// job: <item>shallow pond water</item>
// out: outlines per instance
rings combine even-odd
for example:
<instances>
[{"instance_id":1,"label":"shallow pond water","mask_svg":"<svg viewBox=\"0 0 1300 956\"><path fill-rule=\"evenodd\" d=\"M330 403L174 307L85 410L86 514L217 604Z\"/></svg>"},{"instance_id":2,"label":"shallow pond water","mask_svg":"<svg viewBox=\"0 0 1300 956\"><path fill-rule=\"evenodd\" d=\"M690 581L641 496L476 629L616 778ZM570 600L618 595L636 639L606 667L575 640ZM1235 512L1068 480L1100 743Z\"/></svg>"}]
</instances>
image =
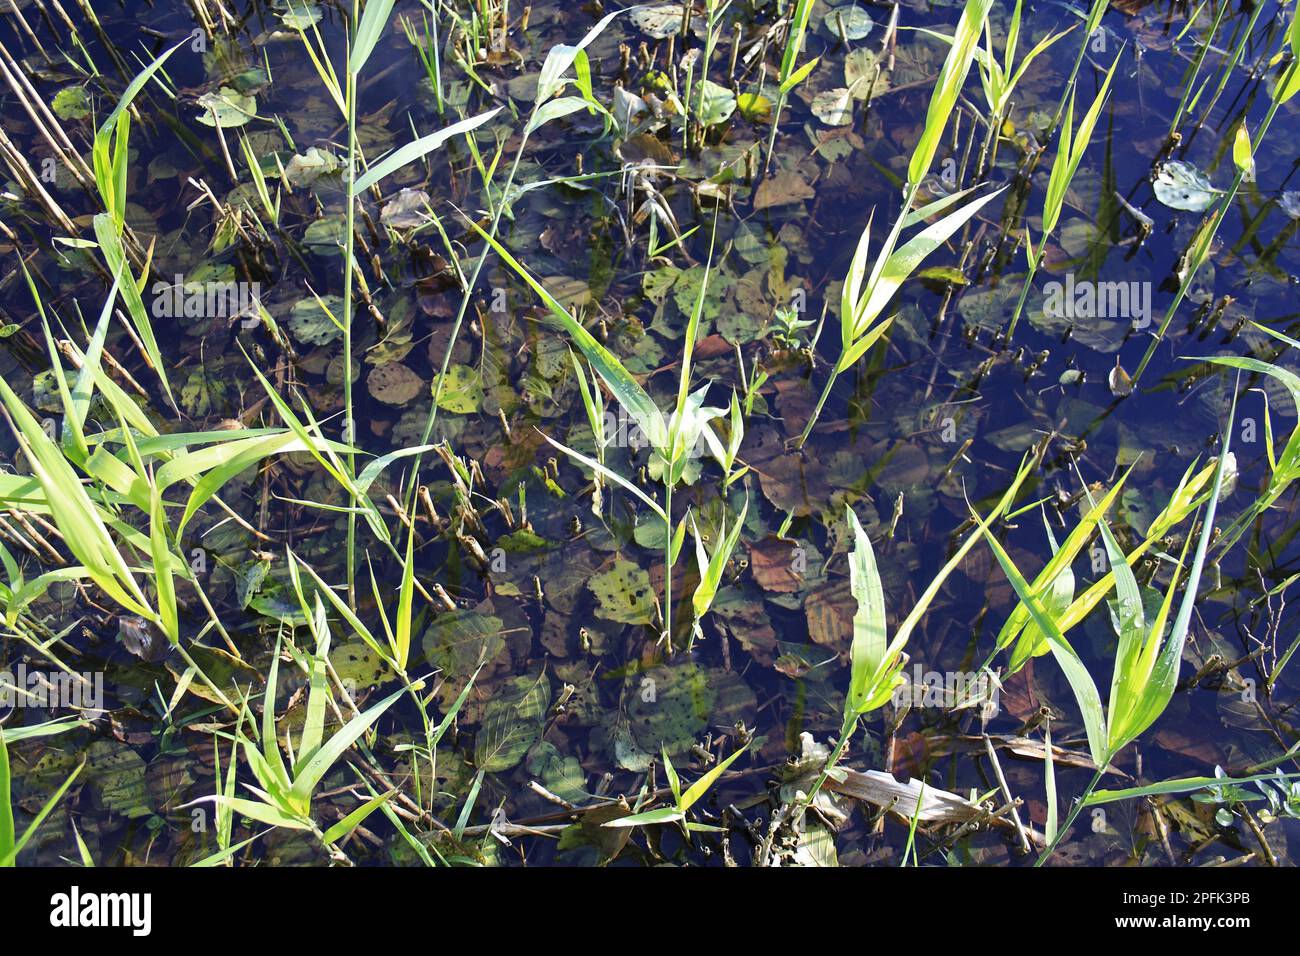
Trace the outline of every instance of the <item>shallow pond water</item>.
<instances>
[{"instance_id":1,"label":"shallow pond water","mask_svg":"<svg viewBox=\"0 0 1300 956\"><path fill-rule=\"evenodd\" d=\"M1297 411L1276 378L1199 363L1205 355L1254 355L1293 370L1297 358L1251 323L1295 335L1295 105L1282 106L1166 333L1145 361L1204 213L1233 181L1236 127L1257 128L1268 107L1287 21L1275 9L1116 2L1084 45L1081 8L1064 2L1025 4L1019 51L1068 29L1020 78L985 175L975 180L988 124L975 68L924 185L930 199L976 183L1006 191L930 257L890 303L890 333L837 380L805 446L794 448L840 351L840 290L869 217L873 252L888 234L938 71L962 5L913 2L890 4L815 3L801 60L821 59L777 112L777 49L764 43L785 4L736 1L719 20L704 126L682 131L667 91L701 63L708 29L703 5L682 40L680 5L616 16L587 46L595 97L613 117L580 108L531 132L510 192L503 195L548 50L580 40L612 6L536 2L489 31L471 69L465 32L438 3L440 62L430 65L429 8L399 1L360 86L356 139L368 160L463 117L505 106L491 121L384 180L358 204L352 438L370 456L420 444L443 362L449 363L431 435L453 457L422 455L415 509L417 602L411 673L429 677L435 719L470 689L438 748L435 787L411 780L411 742L424 740L419 710L405 697L377 723L363 755L330 771L316 796L327 826L385 775L415 809L408 839L379 814L345 848L358 864L418 864L424 844L445 859L502 863L898 864L909 844L908 805L881 808L835 780L800 831L769 827L840 732L856 606L848 575L849 505L873 542L892 634L981 514L990 512L1028 453L1038 458L997 538L1030 580L1079 521L1083 485L1104 493L1130 468L1111 523L1130 551L1188 471L1212 461L1235 393L1234 474L1218 506L1225 529L1268 482L1267 426L1282 449ZM113 373L163 433L283 425L254 370L334 441L346 441L343 335L316 302L341 306L347 129L291 22L306 17L335 63L343 62L343 15L331 3L227 5L236 21L208 36L183 3L101 10L97 28L68 8L85 54L36 3L0 18L4 46L81 153L131 77L168 46L184 41L134 107L124 218L152 268L143 293L177 405L174 410L121 318L109 327ZM11 745L18 819L28 821L84 757L85 768L22 859L32 865L78 856L74 824L95 863L192 862L215 851L214 772L230 766L229 715L154 633L124 640L121 610L95 589L56 582L31 608L72 670L103 677L103 713L83 729ZM905 648L914 694L866 717L841 761L1001 808L1012 793L1023 825L1041 832L1047 819L1042 732L1050 724L1061 815L1093 775L1078 704L1052 655L1039 656L986 688L986 699L959 709L937 687L978 672L1019 599L990 549L978 543L945 582ZM1224 553L1212 547L1172 703L1156 723L1117 757L1101 786L1116 789L1183 777L1295 770L1297 666L1285 667L1297 620L1284 599L1295 564L1293 497L1288 491ZM665 409L676 394L688 316L703 302L692 380L713 407L747 402L741 477L723 491L718 464L701 454L673 495L675 521L691 511L711 550L746 505L740 539L698 638L691 640L690 595L699 575L690 538L674 572L674 647L658 638L665 531L637 498L608 481L594 510L591 472L546 441L596 453L567 340L520 275L489 254L457 335L462 283L482 248L465 215L486 226L504 197L500 242L597 334ZM218 637L196 595L181 593L181 641L258 712L276 637L310 649L286 548L334 586L346 580L346 492L313 457L299 451L243 472L221 491L239 520L208 503L179 540L230 638ZM16 180L3 198L4 378L36 412L57 422L62 408L19 254L66 337L85 346L112 278ZM1172 864L1244 857L1290 862L1296 822L1253 791L1246 802L1206 792L1093 807L1052 862ZM1075 127L1118 56L1112 87L1010 341L1003 336L1026 279L1025 222L1037 244L1055 139L1038 156L1081 44ZM570 810L666 786L663 752L688 782L744 744L749 748L692 812L712 830L685 840L675 827L601 828L609 808L573 817ZM370 488L399 551L358 530L357 613L373 628L397 610L409 458L400 458ZM922 864L1029 864L1009 813L918 829L915 853ZM3 87L4 129L85 240L100 206L59 161L15 90ZM394 675L330 605L333 671L361 704L394 691ZM640 431L607 395L608 466L663 500ZM1105 696L1118 639L1102 605L1068 634ZM328 863L319 844L283 828L236 854L243 862ZM302 734L306 679L284 654L278 691L279 734ZM1134 568L1161 591L1193 526L1184 520ZM204 300L205 290L229 281L261 303L271 320ZM14 517L3 539L33 577L46 554ZM1110 568L1100 539L1072 563L1080 594ZM13 634L0 640L6 668L49 669L50 662ZM68 710L22 706L4 726L34 725ZM997 2L988 23L1001 52L1014 4ZM254 162L279 205L275 223L257 191ZM16 441L4 428L4 463L24 472ZM107 409L91 405L89 422L113 428Z\"/></svg>"}]
</instances>

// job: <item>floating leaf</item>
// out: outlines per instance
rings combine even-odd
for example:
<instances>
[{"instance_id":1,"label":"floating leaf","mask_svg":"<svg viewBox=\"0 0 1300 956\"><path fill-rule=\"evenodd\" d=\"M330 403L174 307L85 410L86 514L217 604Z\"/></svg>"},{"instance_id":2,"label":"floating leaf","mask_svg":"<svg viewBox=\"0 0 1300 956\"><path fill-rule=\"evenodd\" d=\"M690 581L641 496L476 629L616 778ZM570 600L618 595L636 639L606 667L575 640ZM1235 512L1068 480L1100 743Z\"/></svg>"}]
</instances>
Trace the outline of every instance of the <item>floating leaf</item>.
<instances>
[{"instance_id":1,"label":"floating leaf","mask_svg":"<svg viewBox=\"0 0 1300 956\"><path fill-rule=\"evenodd\" d=\"M636 8L632 10L630 16L634 25L643 32L656 39L666 39L680 31L683 20L683 6L679 4L668 4L647 8Z\"/></svg>"},{"instance_id":2,"label":"floating leaf","mask_svg":"<svg viewBox=\"0 0 1300 956\"><path fill-rule=\"evenodd\" d=\"M321 176L336 172L341 168L341 161L332 153L314 146L309 148L305 154L294 154L284 168L284 178L292 186L310 186Z\"/></svg>"},{"instance_id":3,"label":"floating leaf","mask_svg":"<svg viewBox=\"0 0 1300 956\"><path fill-rule=\"evenodd\" d=\"M502 633L504 625L501 618L474 610L465 609L442 614L430 624L422 637L422 647L429 664L444 671L449 677L463 678L473 674L480 664L490 662L504 649L505 643Z\"/></svg>"},{"instance_id":4,"label":"floating leaf","mask_svg":"<svg viewBox=\"0 0 1300 956\"><path fill-rule=\"evenodd\" d=\"M321 255L341 255L343 239L346 229L346 222L343 216L337 215L316 220L309 224L304 233L303 242L311 251Z\"/></svg>"},{"instance_id":5,"label":"floating leaf","mask_svg":"<svg viewBox=\"0 0 1300 956\"><path fill-rule=\"evenodd\" d=\"M737 107L736 95L728 88L706 79L699 85L698 89L699 119L706 126L720 125L729 119Z\"/></svg>"},{"instance_id":6,"label":"floating leaf","mask_svg":"<svg viewBox=\"0 0 1300 956\"><path fill-rule=\"evenodd\" d=\"M404 188L390 201L386 203L381 213L381 222L388 227L396 229L407 229L416 228L429 222L431 218L429 214L430 196L422 189Z\"/></svg>"},{"instance_id":7,"label":"floating leaf","mask_svg":"<svg viewBox=\"0 0 1300 956\"><path fill-rule=\"evenodd\" d=\"M791 171L780 171L763 179L756 190L753 204L755 210L759 210L797 203L813 198L815 194L813 189L798 173Z\"/></svg>"},{"instance_id":8,"label":"floating leaf","mask_svg":"<svg viewBox=\"0 0 1300 956\"><path fill-rule=\"evenodd\" d=\"M527 771L538 779L548 791L564 799L580 802L585 796L585 773L575 756L563 756L555 746L542 740L529 751L527 758Z\"/></svg>"},{"instance_id":9,"label":"floating leaf","mask_svg":"<svg viewBox=\"0 0 1300 956\"><path fill-rule=\"evenodd\" d=\"M869 35L874 25L874 20L865 9L855 4L831 8L825 13L822 20L822 29L828 34L838 39L845 39L855 41L863 39Z\"/></svg>"},{"instance_id":10,"label":"floating leaf","mask_svg":"<svg viewBox=\"0 0 1300 956\"><path fill-rule=\"evenodd\" d=\"M212 127L230 128L244 125L256 116L256 99L251 95L243 94L230 87L224 86L216 93L208 93L198 97L197 104L202 110L197 118L200 123Z\"/></svg>"},{"instance_id":11,"label":"floating leaf","mask_svg":"<svg viewBox=\"0 0 1300 956\"><path fill-rule=\"evenodd\" d=\"M61 119L68 120L79 120L91 114L91 107L89 98L84 88L80 86L69 86L59 91L53 99L51 106L56 115Z\"/></svg>"},{"instance_id":12,"label":"floating leaf","mask_svg":"<svg viewBox=\"0 0 1300 956\"><path fill-rule=\"evenodd\" d=\"M304 0L286 0L286 9L278 14L284 25L290 29L304 31L320 21L322 14L317 6Z\"/></svg>"},{"instance_id":13,"label":"floating leaf","mask_svg":"<svg viewBox=\"0 0 1300 956\"><path fill-rule=\"evenodd\" d=\"M750 721L757 704L754 693L736 673L719 669L710 669L689 662L656 667L630 676L626 696L627 721L635 746L646 753L657 754L665 750L671 755L685 752L710 727L730 727L740 720Z\"/></svg>"},{"instance_id":14,"label":"floating leaf","mask_svg":"<svg viewBox=\"0 0 1300 956\"><path fill-rule=\"evenodd\" d=\"M817 94L812 101L810 108L819 121L829 126L847 126L853 122L853 97L849 88L836 88Z\"/></svg>"},{"instance_id":15,"label":"floating leaf","mask_svg":"<svg viewBox=\"0 0 1300 956\"><path fill-rule=\"evenodd\" d=\"M315 298L306 298L295 303L288 318L288 325L295 338L310 345L322 345L338 339L342 334L341 329ZM341 318L342 298L332 295L325 295L320 299L335 316Z\"/></svg>"},{"instance_id":16,"label":"floating leaf","mask_svg":"<svg viewBox=\"0 0 1300 956\"><path fill-rule=\"evenodd\" d=\"M1118 357L1116 363L1110 372L1108 378L1109 387L1113 395L1117 397L1125 397L1131 394L1133 390L1133 383L1131 378L1119 363Z\"/></svg>"},{"instance_id":17,"label":"floating leaf","mask_svg":"<svg viewBox=\"0 0 1300 956\"><path fill-rule=\"evenodd\" d=\"M1190 164L1175 160L1163 165L1152 185L1157 199L1165 205L1175 209L1198 212L1208 209L1219 193L1212 185L1207 176Z\"/></svg>"},{"instance_id":18,"label":"floating leaf","mask_svg":"<svg viewBox=\"0 0 1300 956\"><path fill-rule=\"evenodd\" d=\"M844 57L844 83L851 91L855 99L862 100L886 91L889 85L889 75L880 70L882 54L866 47L853 50Z\"/></svg>"},{"instance_id":19,"label":"floating leaf","mask_svg":"<svg viewBox=\"0 0 1300 956\"><path fill-rule=\"evenodd\" d=\"M772 111L772 102L765 96L753 93L742 93L736 99L737 107L743 116L752 122L765 121L769 119Z\"/></svg>"},{"instance_id":20,"label":"floating leaf","mask_svg":"<svg viewBox=\"0 0 1300 956\"><path fill-rule=\"evenodd\" d=\"M331 649L329 656L330 662L340 681L351 684L358 690L379 685L396 677L387 661L362 640L353 640Z\"/></svg>"}]
</instances>

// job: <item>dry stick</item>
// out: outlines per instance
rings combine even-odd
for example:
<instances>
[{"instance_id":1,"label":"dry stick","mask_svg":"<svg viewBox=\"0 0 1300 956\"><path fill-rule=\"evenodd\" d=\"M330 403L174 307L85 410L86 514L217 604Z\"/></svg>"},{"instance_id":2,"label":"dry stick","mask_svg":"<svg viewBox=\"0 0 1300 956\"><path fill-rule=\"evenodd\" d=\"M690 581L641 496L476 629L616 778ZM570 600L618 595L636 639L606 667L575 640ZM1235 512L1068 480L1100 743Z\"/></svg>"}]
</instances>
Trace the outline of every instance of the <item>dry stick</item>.
<instances>
[{"instance_id":1,"label":"dry stick","mask_svg":"<svg viewBox=\"0 0 1300 956\"><path fill-rule=\"evenodd\" d=\"M45 518L41 515L33 512L27 516L29 520L33 521L40 526L45 533L50 537L61 541L63 538L61 532Z\"/></svg>"},{"instance_id":2,"label":"dry stick","mask_svg":"<svg viewBox=\"0 0 1300 956\"><path fill-rule=\"evenodd\" d=\"M0 517L0 533L7 537L14 543L33 554L40 561L41 555L36 546L18 531L8 524L4 517ZM12 516L14 511L7 512Z\"/></svg>"},{"instance_id":3,"label":"dry stick","mask_svg":"<svg viewBox=\"0 0 1300 956\"><path fill-rule=\"evenodd\" d=\"M128 65L107 33L88 0L75 0L86 20L92 25L101 42L123 78L129 83L131 77L131 72ZM134 116L139 117L133 103L131 110Z\"/></svg>"},{"instance_id":4,"label":"dry stick","mask_svg":"<svg viewBox=\"0 0 1300 956\"><path fill-rule=\"evenodd\" d=\"M1217 35L1223 17L1230 5L1225 3L1220 5L1209 32L1209 39L1198 43L1198 52L1189 70L1190 76L1184 87L1180 101L1173 115L1166 139L1166 145L1172 145L1185 111L1188 107L1188 100L1199 77L1201 67L1209 51L1210 44Z\"/></svg>"},{"instance_id":5,"label":"dry stick","mask_svg":"<svg viewBox=\"0 0 1300 956\"><path fill-rule=\"evenodd\" d=\"M5 45L0 41L0 72L44 138L83 188L92 193L93 173L81 158L76 148L68 137L61 124L49 110Z\"/></svg>"},{"instance_id":6,"label":"dry stick","mask_svg":"<svg viewBox=\"0 0 1300 956\"><path fill-rule=\"evenodd\" d=\"M31 524L19 511L9 508L8 513L46 553L52 559L59 564L65 563L64 559L40 533Z\"/></svg>"},{"instance_id":7,"label":"dry stick","mask_svg":"<svg viewBox=\"0 0 1300 956\"><path fill-rule=\"evenodd\" d=\"M215 30L216 26L204 3L200 0L187 0L188 4L194 12L196 19L209 39L215 39Z\"/></svg>"},{"instance_id":8,"label":"dry stick","mask_svg":"<svg viewBox=\"0 0 1300 956\"><path fill-rule=\"evenodd\" d=\"M49 6L57 12L59 18L68 31L71 37L79 42L79 33L76 26L62 6L57 0L49 0ZM43 12L45 12L45 4L38 0ZM53 26L51 32L55 32Z\"/></svg>"},{"instance_id":9,"label":"dry stick","mask_svg":"<svg viewBox=\"0 0 1300 956\"><path fill-rule=\"evenodd\" d=\"M27 22L19 9L16 0L8 0L6 5L10 12L21 26L23 31L35 46L47 63L53 62L47 51L43 47L38 37Z\"/></svg>"},{"instance_id":10,"label":"dry stick","mask_svg":"<svg viewBox=\"0 0 1300 956\"><path fill-rule=\"evenodd\" d=\"M1033 850L1018 812L1015 799L1011 792L998 758L989 736L986 733L983 737L988 757L992 763L999 786L1010 807L1010 814L1023 850L1026 855L1030 854Z\"/></svg>"},{"instance_id":11,"label":"dry stick","mask_svg":"<svg viewBox=\"0 0 1300 956\"><path fill-rule=\"evenodd\" d=\"M101 353L107 362L137 394L146 399L150 398L149 394L137 380L114 358L109 355L106 348ZM82 360L71 340L60 340L57 344L57 348L73 367L79 371L83 366Z\"/></svg>"},{"instance_id":12,"label":"dry stick","mask_svg":"<svg viewBox=\"0 0 1300 956\"><path fill-rule=\"evenodd\" d=\"M37 201L68 235L75 236L78 231L73 222L44 188L25 157L14 145L0 127L0 154L24 190L33 195Z\"/></svg>"}]
</instances>

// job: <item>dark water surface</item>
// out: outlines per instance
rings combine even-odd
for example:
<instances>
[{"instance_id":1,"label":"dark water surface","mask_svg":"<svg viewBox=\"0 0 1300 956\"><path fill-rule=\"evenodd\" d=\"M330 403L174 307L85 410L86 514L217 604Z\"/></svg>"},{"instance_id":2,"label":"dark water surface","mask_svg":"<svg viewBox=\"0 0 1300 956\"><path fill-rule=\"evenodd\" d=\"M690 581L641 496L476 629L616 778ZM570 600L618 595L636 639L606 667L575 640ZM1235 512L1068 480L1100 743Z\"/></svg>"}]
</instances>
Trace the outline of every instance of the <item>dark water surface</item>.
<instances>
[{"instance_id":1,"label":"dark water surface","mask_svg":"<svg viewBox=\"0 0 1300 956\"><path fill-rule=\"evenodd\" d=\"M603 522L591 510L588 474L543 441L542 433L588 453L593 445L564 342L522 281L489 258L453 359L452 398L438 414L435 436L478 467L485 569L454 536L427 534L417 552L421 582L442 587L459 609L428 608L417 653L444 678L440 711L485 661L455 728L442 741L434 815L452 826L482 766L485 740L541 679L546 711L507 766L483 773L462 855L505 863L598 863L613 847L593 826L556 838L564 814L528 781L582 806L598 795L636 794L661 741L687 780L747 739L752 749L700 806L706 822L732 829L724 852L747 864L771 816L802 733L833 742L847 679L852 614L844 507L850 503L874 541L893 630L968 530L969 500L987 512L1031 447L1047 449L1019 504L1043 498L1058 542L1077 522L1080 481L1108 486L1132 465L1116 523L1130 548L1188 468L1214 456L1234 382L1191 356L1277 352L1247 319L1295 336L1295 106L1281 109L1199 275L1132 396L1117 398L1107 380L1117 363L1132 375L1176 290L1178 262L1202 216L1156 199L1152 171L1216 7L1207 3L1184 37L1189 4L1127 2L1108 12L1080 70L1076 122L1122 49L1114 85L1011 344L998 340L1022 287L1026 260L998 200L925 266L943 268L902 287L890 336L839 380L803 453L786 447L803 427L839 351L838 288L871 211L873 248L885 238L945 47L914 28L952 31L959 5L900 3L897 47L880 54L890 7L868 5L875 26L846 49L816 7L805 56L823 59L788 103L765 175L769 122L737 112L689 151L672 123L624 138L582 112L548 125L530 139L517 184L588 175L519 194L501 242L606 334L608 344L666 408L674 397L686 321L716 229L716 248L694 378L722 406L745 372L766 369L739 457L753 470L722 497L716 464L674 498L716 540L725 500L732 520L749 494L742 540L694 650L665 658L645 610L662 590L662 533L629 495L607 490ZM151 280L252 282L289 340L279 344L260 324L209 316L154 318L184 418L179 424L120 326L109 348L147 389L162 431L279 424L249 366L302 391L331 437L341 436L342 343L312 312L311 292L341 297L342 186L337 166L283 194L279 225L262 236L247 211L237 223L204 197L260 211L239 138L270 174L314 148L340 156L347 135L300 42L268 5L233 6L240 25L201 53L184 46L166 66L173 100L153 85L131 134L128 222L153 253ZM122 646L114 613L62 584L40 604L74 669L104 674L106 715L83 732L13 747L19 820L29 818L84 754L88 766L23 859L36 864L76 857L73 821L97 863L189 862L214 851L211 834L183 804L212 793L214 708L191 693L169 708L180 665L142 660ZM1295 613L1260 596L1298 571L1289 493L1205 578L1172 706L1116 763L1106 787L1253 768L1290 749L1300 670L1289 667L1268 695L1263 682L1295 636ZM356 311L358 444L373 455L418 443L462 295L437 228L385 231L371 194L358 221L358 258L375 308ZM343 518L296 502L347 503L315 462L299 454L242 477L222 495L270 539L261 542L209 507L183 547L204 550L209 590L259 687L278 625L298 604L287 587L286 544L330 582L343 581ZM597 19L591 7L536 2L525 31L513 3L508 43L475 71L444 58L444 109L401 29L386 31L364 81L358 139L368 158L495 104L508 107L476 137L487 160L504 143L494 196L514 155L546 50L581 38ZM1041 708L1051 708L1053 742L1087 760L1078 707L1050 655L1006 680L990 713L923 705L871 715L844 762L979 797L999 786L980 734L1042 741ZM84 342L107 286L34 201L3 197L3 321L20 327L0 351L0 373L31 405L57 413L40 327L15 260L21 253L71 338ZM99 5L101 33L65 4L101 77L85 82L83 54L32 4L21 11L51 60L8 13L0 34L43 98L84 85L95 114L64 121L81 149L131 74L194 28L187 4ZM1230 8L1191 90L1201 90L1170 157L1196 167L1220 190L1232 182L1232 136L1243 117L1253 132L1267 107L1283 26L1269 5L1217 98L1218 79L1251 11ZM1161 864L1238 857L1259 847L1241 816L1215 821L1216 804L1174 799L1154 814L1138 801L1111 804L1064 847L1060 861ZM948 581L909 643L907 674L975 672L1017 601L990 551L977 546ZM1034 62L1020 82L988 182L1027 207L1035 243L1052 150L1026 181L1027 151L1048 126L1081 39L1080 27ZM461 139L383 183L385 201L407 186L424 190L468 273L480 248L453 206L483 216L483 181ZM1265 400L1280 448L1296 411L1273 379L1242 377L1233 445L1240 476L1219 512L1226 526L1266 481ZM847 802L833 849L805 837L801 860L897 864L908 827ZM612 104L616 81L643 93L639 46L662 68L668 49L621 16L589 46L597 98ZM959 120L947 129L933 171L933 194L970 175L984 138L982 92L973 69ZM920 833L922 862L1024 863L1011 832ZM680 246L650 258L642 188L628 196L624 165L651 154L674 169L643 173L688 236ZM727 86L733 22L741 24L739 91L759 89L745 55L774 19L770 5L735 2L708 75ZM689 848L666 826L621 848L618 863L721 862L720 836L698 834ZM1044 763L1021 742L998 751L1025 823L1045 824ZM1130 301L1111 315L1053 316L1044 310L1052 285L1121 284ZM198 98L226 86L255 96L256 119L222 131L240 186L232 183L218 131L198 122ZM1069 635L1101 688L1108 687L1116 640L1103 607ZM1001 529L1008 552L1031 577L1052 553L1036 507ZM384 719L372 748L399 779L410 759L394 748L420 735L418 714L405 702ZM335 667L377 700L383 666L337 621ZM9 87L2 88L4 129L37 169L50 152ZM1071 4L1027 4L1019 51L1080 20ZM828 96L879 62L881 79L844 126L826 123ZM277 831L245 852L250 861L324 862L312 843ZM372 817L376 843L352 842L358 863L417 862L389 823ZM99 207L61 169L51 192L83 232ZM421 475L442 515L455 508L448 466L428 455ZM824 327L814 349L811 325L782 342L775 310L796 305ZM503 843L481 834L491 821L530 821L551 830ZM1092 773L1067 759L1056 767L1063 811ZM395 594L401 568L365 539L382 592ZM341 62L340 12L321 4L320 33ZM353 774L342 764L323 788L346 813ZM1288 863L1294 820L1266 827L1270 849ZM279 706L301 725L300 681L282 679ZM611 448L610 463L632 476L646 463L645 451ZM679 562L673 585L679 611L695 580L694 561ZM1081 594L1104 570L1086 551L1073 566ZM0 638L4 662L43 666L19 641ZM375 486L374 500L400 494L400 462ZM991 21L999 51L1013 4L997 3ZM421 5L399 1L397 10L423 36ZM1188 322L1232 296L1211 330ZM24 707L9 727L57 715ZM205 620L196 606L181 625L193 637ZM1148 236L1118 198L1151 219ZM1188 522L1165 548L1177 556Z\"/></svg>"}]
</instances>

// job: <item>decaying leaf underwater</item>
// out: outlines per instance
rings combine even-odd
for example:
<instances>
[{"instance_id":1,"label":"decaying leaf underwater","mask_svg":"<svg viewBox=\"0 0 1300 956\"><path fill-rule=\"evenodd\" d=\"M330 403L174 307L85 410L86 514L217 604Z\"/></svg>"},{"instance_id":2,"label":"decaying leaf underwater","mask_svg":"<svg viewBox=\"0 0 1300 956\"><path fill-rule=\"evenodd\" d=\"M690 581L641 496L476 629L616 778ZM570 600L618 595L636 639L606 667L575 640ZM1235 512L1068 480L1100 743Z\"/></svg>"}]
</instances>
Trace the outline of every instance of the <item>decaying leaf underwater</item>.
<instances>
[{"instance_id":1,"label":"decaying leaf underwater","mask_svg":"<svg viewBox=\"0 0 1300 956\"><path fill-rule=\"evenodd\" d=\"M1300 322L1291 306L1300 200L1288 187L1300 75L1300 18L1286 5L1173 4L692 0L631 6L430 0L200 0L128 10L17 4L1 15L0 267L0 865L518 865L1119 865L1291 863L1300 802L1295 619L1300 425Z\"/></svg>"}]
</instances>

